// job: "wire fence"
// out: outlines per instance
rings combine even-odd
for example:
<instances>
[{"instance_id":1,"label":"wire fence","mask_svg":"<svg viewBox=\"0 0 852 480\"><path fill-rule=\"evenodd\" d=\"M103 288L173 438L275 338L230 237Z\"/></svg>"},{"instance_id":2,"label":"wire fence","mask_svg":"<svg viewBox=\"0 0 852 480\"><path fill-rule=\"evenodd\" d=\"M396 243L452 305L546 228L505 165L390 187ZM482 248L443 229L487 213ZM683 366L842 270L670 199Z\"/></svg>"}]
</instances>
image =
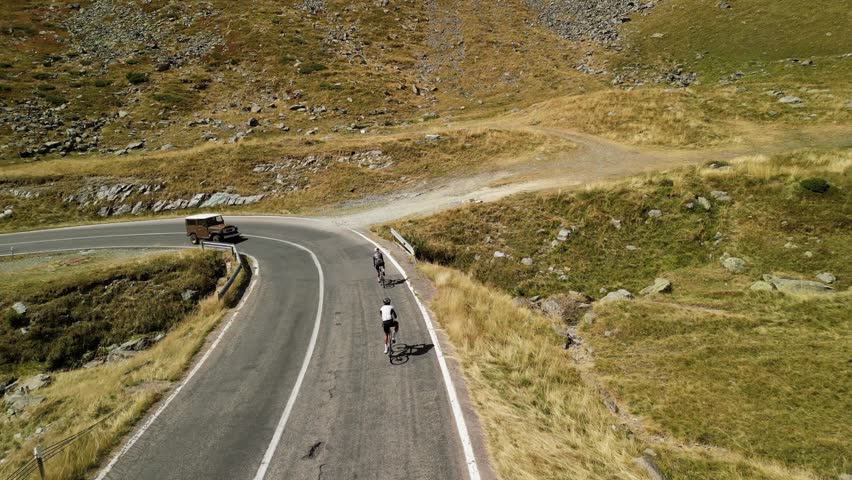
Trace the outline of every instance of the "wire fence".
<instances>
[{"instance_id":1,"label":"wire fence","mask_svg":"<svg viewBox=\"0 0 852 480\"><path fill-rule=\"evenodd\" d=\"M9 476L6 480L24 480L30 478L33 472L38 471L42 480L45 476L45 464L49 459L54 457L76 440L90 433L98 426L111 417L113 412L86 428L58 442L47 447L42 450L39 446L35 446L33 458L23 465Z\"/></svg>"}]
</instances>

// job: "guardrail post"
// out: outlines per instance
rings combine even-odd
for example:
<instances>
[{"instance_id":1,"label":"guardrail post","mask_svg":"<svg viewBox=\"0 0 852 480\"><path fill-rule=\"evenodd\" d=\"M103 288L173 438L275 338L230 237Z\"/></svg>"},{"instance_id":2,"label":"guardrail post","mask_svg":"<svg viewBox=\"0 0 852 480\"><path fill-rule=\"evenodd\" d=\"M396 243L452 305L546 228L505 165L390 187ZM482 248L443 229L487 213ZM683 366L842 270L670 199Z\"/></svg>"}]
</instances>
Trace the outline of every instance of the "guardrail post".
<instances>
[{"instance_id":1,"label":"guardrail post","mask_svg":"<svg viewBox=\"0 0 852 480\"><path fill-rule=\"evenodd\" d=\"M39 471L40 477L43 480L45 477L45 473L44 464L40 449L37 445L34 449L34 455L37 466Z\"/></svg>"},{"instance_id":2,"label":"guardrail post","mask_svg":"<svg viewBox=\"0 0 852 480\"><path fill-rule=\"evenodd\" d=\"M394 228L390 228L391 233L404 250L412 256L416 258L416 255L414 247L398 232Z\"/></svg>"}]
</instances>

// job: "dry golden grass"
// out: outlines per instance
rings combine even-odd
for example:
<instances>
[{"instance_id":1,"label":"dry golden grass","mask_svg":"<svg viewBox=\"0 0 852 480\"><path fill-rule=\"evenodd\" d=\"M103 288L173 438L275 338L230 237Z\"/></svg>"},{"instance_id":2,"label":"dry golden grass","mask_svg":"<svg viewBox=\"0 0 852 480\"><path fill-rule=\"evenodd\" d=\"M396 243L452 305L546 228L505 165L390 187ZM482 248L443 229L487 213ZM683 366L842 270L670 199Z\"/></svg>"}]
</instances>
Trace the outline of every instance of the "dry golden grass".
<instances>
[{"instance_id":1,"label":"dry golden grass","mask_svg":"<svg viewBox=\"0 0 852 480\"><path fill-rule=\"evenodd\" d=\"M488 449L498 476L506 480L579 479L606 478L635 479L644 478L632 461L640 449L638 444L627 439L624 431L611 428L618 421L605 408L598 397L585 386L568 353L558 346L559 340L546 320L513 304L508 296L479 284L460 272L428 264L421 264L421 268L437 287L437 295L431 305L441 326L445 329L459 356L468 387L485 431Z\"/></svg>"},{"instance_id":2,"label":"dry golden grass","mask_svg":"<svg viewBox=\"0 0 852 480\"><path fill-rule=\"evenodd\" d=\"M113 415L89 433L83 436L45 464L48 480L82 478L99 463L156 401L179 379L205 341L208 333L218 324L227 306L233 301L233 293L229 293L222 302L211 296L201 301L198 310L184 320L161 341L151 348L125 361L55 374L53 384L38 393L46 396L47 400L26 418L15 426L30 435L38 426L50 425L41 437L25 439L0 468L0 475L7 475L30 458L34 445L49 446L91 425L108 415ZM241 272L234 287L244 284L249 276Z\"/></svg>"}]
</instances>

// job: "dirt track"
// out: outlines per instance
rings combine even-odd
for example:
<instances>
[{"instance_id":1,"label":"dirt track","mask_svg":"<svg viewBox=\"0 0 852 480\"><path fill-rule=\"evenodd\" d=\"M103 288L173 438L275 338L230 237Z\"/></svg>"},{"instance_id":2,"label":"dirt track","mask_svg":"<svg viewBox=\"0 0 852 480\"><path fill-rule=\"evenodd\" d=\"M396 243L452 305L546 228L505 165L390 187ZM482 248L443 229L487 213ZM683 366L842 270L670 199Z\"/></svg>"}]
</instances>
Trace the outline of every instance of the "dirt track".
<instances>
[{"instance_id":1,"label":"dirt track","mask_svg":"<svg viewBox=\"0 0 852 480\"><path fill-rule=\"evenodd\" d=\"M361 227L411 216L425 215L475 201L494 201L515 193L575 188L592 183L626 177L646 172L670 169L688 165L727 160L747 155L772 154L804 148L840 148L852 146L852 127L842 127L768 132L751 129L746 133L748 140L730 147L699 150L684 150L626 146L594 136L561 129L534 126L518 127L502 121L479 126L525 131L558 137L577 146L544 157L507 164L485 172L463 177L447 178L422 184L407 191L392 195L368 198L355 205L341 206L336 214L328 215L327 219L346 226Z\"/></svg>"}]
</instances>

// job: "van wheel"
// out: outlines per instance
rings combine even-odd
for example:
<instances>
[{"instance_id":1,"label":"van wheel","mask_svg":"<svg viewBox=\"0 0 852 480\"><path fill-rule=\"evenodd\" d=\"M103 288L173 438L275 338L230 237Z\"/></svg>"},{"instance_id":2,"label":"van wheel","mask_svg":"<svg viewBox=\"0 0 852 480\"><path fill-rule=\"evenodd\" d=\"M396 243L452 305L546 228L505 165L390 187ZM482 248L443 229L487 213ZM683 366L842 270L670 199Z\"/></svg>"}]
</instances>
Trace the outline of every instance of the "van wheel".
<instances>
[{"instance_id":1,"label":"van wheel","mask_svg":"<svg viewBox=\"0 0 852 480\"><path fill-rule=\"evenodd\" d=\"M221 242L222 240L222 239L221 235L216 234L218 235L213 235L212 240L215 242Z\"/></svg>"},{"instance_id":2,"label":"van wheel","mask_svg":"<svg viewBox=\"0 0 852 480\"><path fill-rule=\"evenodd\" d=\"M190 242L195 245L199 243L199 242L198 238L196 234L193 233L189 235Z\"/></svg>"}]
</instances>

